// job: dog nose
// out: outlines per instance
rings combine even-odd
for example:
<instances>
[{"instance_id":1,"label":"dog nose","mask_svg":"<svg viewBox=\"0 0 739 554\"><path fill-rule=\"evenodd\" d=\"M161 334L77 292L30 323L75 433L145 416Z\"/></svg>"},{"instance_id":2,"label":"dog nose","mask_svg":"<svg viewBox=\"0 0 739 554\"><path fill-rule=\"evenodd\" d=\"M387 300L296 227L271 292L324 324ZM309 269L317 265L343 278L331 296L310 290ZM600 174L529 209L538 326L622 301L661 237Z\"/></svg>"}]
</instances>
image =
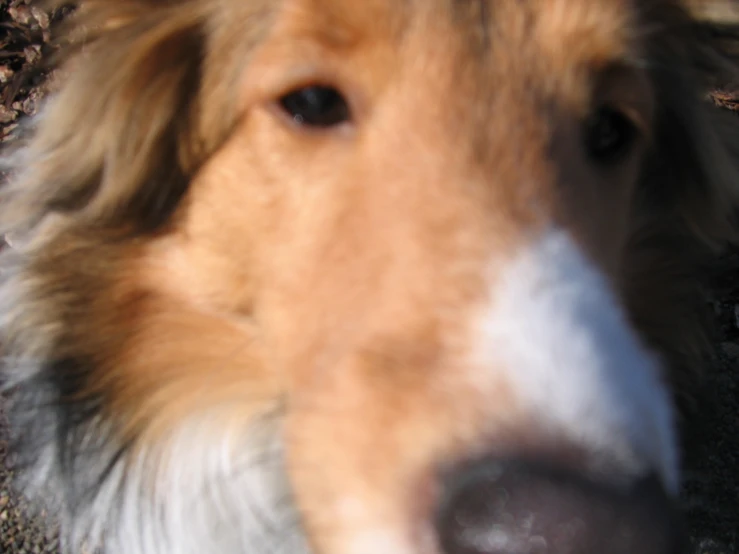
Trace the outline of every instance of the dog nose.
<instances>
[{"instance_id":1,"label":"dog nose","mask_svg":"<svg viewBox=\"0 0 739 554\"><path fill-rule=\"evenodd\" d=\"M567 472L524 463L492 463L486 462L467 469L447 480L444 500L438 513L437 527L443 554L679 554L683 545L677 511L655 475L641 479L628 486L611 486Z\"/></svg>"}]
</instances>

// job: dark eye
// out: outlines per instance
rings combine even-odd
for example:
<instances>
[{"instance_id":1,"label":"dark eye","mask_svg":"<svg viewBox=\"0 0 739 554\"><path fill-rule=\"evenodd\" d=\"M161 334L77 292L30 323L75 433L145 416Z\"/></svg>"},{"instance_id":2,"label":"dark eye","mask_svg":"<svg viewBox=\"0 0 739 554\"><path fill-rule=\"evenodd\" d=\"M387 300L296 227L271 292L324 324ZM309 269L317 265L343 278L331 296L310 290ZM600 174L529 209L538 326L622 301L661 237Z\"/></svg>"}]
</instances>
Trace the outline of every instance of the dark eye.
<instances>
[{"instance_id":1,"label":"dark eye","mask_svg":"<svg viewBox=\"0 0 739 554\"><path fill-rule=\"evenodd\" d=\"M594 162L604 165L614 164L623 160L630 152L637 136L637 129L631 120L621 112L611 107L601 107L586 121L585 132L585 146L587 154Z\"/></svg>"},{"instance_id":2,"label":"dark eye","mask_svg":"<svg viewBox=\"0 0 739 554\"><path fill-rule=\"evenodd\" d=\"M347 101L339 91L334 88L326 86L310 86L301 88L287 94L279 99L279 103L282 108L296 123L307 126L325 128L338 125L350 119L350 111Z\"/></svg>"}]
</instances>

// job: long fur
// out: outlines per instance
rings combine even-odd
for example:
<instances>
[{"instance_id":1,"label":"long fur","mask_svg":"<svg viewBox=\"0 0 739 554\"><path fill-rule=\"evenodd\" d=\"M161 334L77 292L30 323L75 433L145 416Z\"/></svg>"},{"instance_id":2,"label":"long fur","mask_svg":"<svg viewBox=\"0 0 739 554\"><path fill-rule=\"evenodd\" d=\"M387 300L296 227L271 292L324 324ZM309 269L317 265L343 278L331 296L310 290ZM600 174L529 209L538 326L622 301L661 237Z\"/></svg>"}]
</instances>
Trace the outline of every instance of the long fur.
<instances>
[{"instance_id":1,"label":"long fur","mask_svg":"<svg viewBox=\"0 0 739 554\"><path fill-rule=\"evenodd\" d=\"M158 500L142 502L141 483L156 473L152 468L167 464L154 452L139 452L136 442L146 423L138 421L123 433L107 408L109 382L94 371L108 344L124 341L115 319L123 316L111 299L102 297L115 275L124 274L127 253L170 226L196 172L229 136L237 117L232 85L250 48L264 32L278 1L243 1L238 52L224 46L236 43L222 32L231 2L224 0L86 0L64 28L64 52L55 63L60 75L60 88L26 130L26 137L3 159L13 176L0 197L0 229L14 245L0 257L0 319L4 359L3 377L15 430L14 448L25 468L29 486L46 500L58 500L70 549L86 542L98 545L107 535L109 552L164 552L168 544L176 552L198 552L197 541L212 533L211 513L221 513L226 521L249 509L217 494L237 469L218 465L233 456L198 453L192 463L195 484L180 494L176 482L161 481ZM674 0L643 2L650 11L648 68L658 92L659 110L654 145L644 170L622 286L631 320L645 340L666 359L677 400L687 398L705 356L710 355L707 318L699 276L718 248L736 238L731 218L739 199L739 126L734 115L716 109L706 96L714 86L736 79L735 45L739 39L739 24L699 20ZM255 471L238 474L253 491L262 475L281 483L279 447L272 447L276 431L260 432L274 423L253 423L233 431L233 442L211 446L216 451L264 451L264 461L242 461ZM262 545L259 551L296 551L284 537L230 537L208 538L228 553L244 541ZM285 514L277 529L295 526L287 490L281 498L267 498L253 510ZM183 457L207 444L195 425L188 436L172 438ZM208 514L187 517L187 503L204 489L213 492ZM190 545L158 532L193 526L186 536L196 540ZM157 511L163 498L179 507L163 516ZM91 305L104 319L89 320ZM249 528L267 530L270 524L255 522ZM158 516L173 520L153 528ZM130 535L144 529L152 534Z\"/></svg>"}]
</instances>

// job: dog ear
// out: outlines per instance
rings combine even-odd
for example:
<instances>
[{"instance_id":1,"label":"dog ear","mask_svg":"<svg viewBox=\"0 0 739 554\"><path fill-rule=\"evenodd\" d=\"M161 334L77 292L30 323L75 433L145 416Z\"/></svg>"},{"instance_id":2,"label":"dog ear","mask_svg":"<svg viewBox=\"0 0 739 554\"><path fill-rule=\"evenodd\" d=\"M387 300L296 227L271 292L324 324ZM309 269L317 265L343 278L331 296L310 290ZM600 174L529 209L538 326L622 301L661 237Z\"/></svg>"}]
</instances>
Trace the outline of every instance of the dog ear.
<instances>
[{"instance_id":1,"label":"dog ear","mask_svg":"<svg viewBox=\"0 0 739 554\"><path fill-rule=\"evenodd\" d=\"M657 83L660 118L655 142L663 151L655 157L661 164L653 169L652 181L663 183L659 194L670 199L672 214L683 220L689 232L710 246L719 246L731 242L739 242L739 231L736 224L736 214L739 207L739 120L736 114L716 104L735 93L739 96L739 2L735 0L679 0L673 3L675 17L666 18L668 29L663 31L664 40L659 41L652 65L653 76ZM658 0L656 4L664 7L671 2Z\"/></svg>"},{"instance_id":2,"label":"dog ear","mask_svg":"<svg viewBox=\"0 0 739 554\"><path fill-rule=\"evenodd\" d=\"M64 42L53 65L57 70L58 88L26 131L29 138L8 158L15 174L10 187L4 192L2 220L6 231L28 228L51 211L76 212L75 219L135 230L155 229L165 223L183 195L200 156L197 129L201 65L203 61L205 15L200 8L208 2L138 0L83 0L59 30Z\"/></svg>"},{"instance_id":3,"label":"dog ear","mask_svg":"<svg viewBox=\"0 0 739 554\"><path fill-rule=\"evenodd\" d=\"M709 116L704 119L709 128L693 139L700 139L703 134L706 139L702 149L705 166L709 169L706 173L713 200L703 219L703 227L708 237L721 244L728 242L739 243L739 232L737 215L739 211L739 118L735 102L739 100L739 3L735 0L688 0L692 6L694 47L693 52L693 63L702 88L699 92L706 95L710 101L706 107Z\"/></svg>"}]
</instances>

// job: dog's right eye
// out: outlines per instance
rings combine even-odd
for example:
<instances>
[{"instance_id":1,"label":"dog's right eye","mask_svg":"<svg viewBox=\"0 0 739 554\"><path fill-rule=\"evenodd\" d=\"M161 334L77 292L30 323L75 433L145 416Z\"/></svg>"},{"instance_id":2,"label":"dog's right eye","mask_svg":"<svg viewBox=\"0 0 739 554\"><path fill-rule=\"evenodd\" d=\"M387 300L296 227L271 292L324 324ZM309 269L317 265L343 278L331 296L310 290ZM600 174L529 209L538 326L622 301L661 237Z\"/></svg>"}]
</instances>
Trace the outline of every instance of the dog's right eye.
<instances>
[{"instance_id":1,"label":"dog's right eye","mask_svg":"<svg viewBox=\"0 0 739 554\"><path fill-rule=\"evenodd\" d=\"M591 160L602 165L611 165L621 161L630 153L637 136L637 128L628 117L618 110L610 107L601 107L588 120L585 131L585 143L587 153Z\"/></svg>"},{"instance_id":2,"label":"dog's right eye","mask_svg":"<svg viewBox=\"0 0 739 554\"><path fill-rule=\"evenodd\" d=\"M279 106L292 118L294 122L304 126L326 128L338 125L349 120L351 115L348 103L342 94L334 87L316 85L298 89L287 94L279 99Z\"/></svg>"}]
</instances>

